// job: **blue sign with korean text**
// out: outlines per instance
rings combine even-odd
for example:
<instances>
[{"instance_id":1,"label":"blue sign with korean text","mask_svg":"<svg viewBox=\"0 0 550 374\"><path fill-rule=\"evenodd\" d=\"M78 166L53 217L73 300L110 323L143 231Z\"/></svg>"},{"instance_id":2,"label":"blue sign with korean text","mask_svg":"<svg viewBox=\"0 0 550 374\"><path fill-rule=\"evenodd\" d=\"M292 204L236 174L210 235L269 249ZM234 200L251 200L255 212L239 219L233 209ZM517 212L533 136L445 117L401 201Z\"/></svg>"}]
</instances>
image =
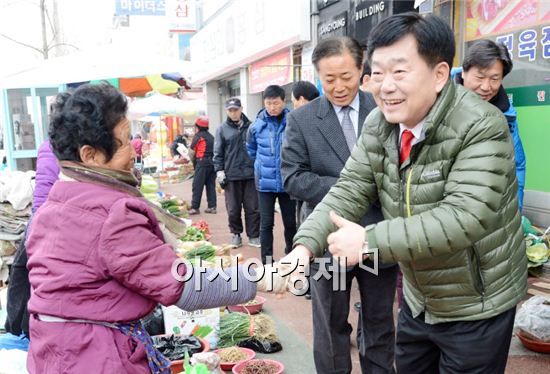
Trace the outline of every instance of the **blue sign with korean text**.
<instances>
[{"instance_id":1,"label":"blue sign with korean text","mask_svg":"<svg viewBox=\"0 0 550 374\"><path fill-rule=\"evenodd\" d=\"M152 16L165 16L166 12L165 5L165 0L116 0L116 6L115 15L129 15Z\"/></svg>"},{"instance_id":2,"label":"blue sign with korean text","mask_svg":"<svg viewBox=\"0 0 550 374\"><path fill-rule=\"evenodd\" d=\"M550 59L550 25L544 25L540 26L535 26L531 28L525 29L512 33L496 36L495 40L498 42L503 43L508 49L512 57L517 60L523 60L531 62L536 60L545 59Z\"/></svg>"}]
</instances>

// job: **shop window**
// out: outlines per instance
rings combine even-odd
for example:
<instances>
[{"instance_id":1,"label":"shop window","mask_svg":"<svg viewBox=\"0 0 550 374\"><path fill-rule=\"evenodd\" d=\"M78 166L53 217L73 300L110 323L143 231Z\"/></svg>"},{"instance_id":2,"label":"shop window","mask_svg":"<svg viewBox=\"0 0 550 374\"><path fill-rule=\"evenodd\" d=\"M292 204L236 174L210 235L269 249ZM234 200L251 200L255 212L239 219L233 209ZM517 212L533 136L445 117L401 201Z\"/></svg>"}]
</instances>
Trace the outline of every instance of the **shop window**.
<instances>
[{"instance_id":1,"label":"shop window","mask_svg":"<svg viewBox=\"0 0 550 374\"><path fill-rule=\"evenodd\" d=\"M30 89L10 89L8 92L8 108L10 123L12 129L13 139L13 151L26 150L32 150L36 149L34 124L35 120L32 115L32 98Z\"/></svg>"},{"instance_id":2,"label":"shop window","mask_svg":"<svg viewBox=\"0 0 550 374\"><path fill-rule=\"evenodd\" d=\"M452 27L453 27L453 3L452 1L444 0L439 0L441 1L436 1L435 6L434 4L433 14L437 15L441 17Z\"/></svg>"},{"instance_id":3,"label":"shop window","mask_svg":"<svg viewBox=\"0 0 550 374\"><path fill-rule=\"evenodd\" d=\"M36 170L36 158L19 158L21 159L16 159L16 170L23 171L27 171Z\"/></svg>"},{"instance_id":4,"label":"shop window","mask_svg":"<svg viewBox=\"0 0 550 374\"><path fill-rule=\"evenodd\" d=\"M233 79L228 81L228 91L229 97L239 97L241 94L240 80L238 77L237 79Z\"/></svg>"}]
</instances>

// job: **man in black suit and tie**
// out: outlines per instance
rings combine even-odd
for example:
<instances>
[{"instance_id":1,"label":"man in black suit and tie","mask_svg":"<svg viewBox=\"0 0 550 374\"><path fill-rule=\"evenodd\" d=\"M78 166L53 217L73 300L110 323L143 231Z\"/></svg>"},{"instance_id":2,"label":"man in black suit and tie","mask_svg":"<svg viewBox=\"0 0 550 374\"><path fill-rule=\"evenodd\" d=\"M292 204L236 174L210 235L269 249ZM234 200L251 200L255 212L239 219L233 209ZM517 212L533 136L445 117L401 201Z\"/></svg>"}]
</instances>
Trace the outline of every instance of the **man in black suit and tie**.
<instances>
[{"instance_id":1,"label":"man in black suit and tie","mask_svg":"<svg viewBox=\"0 0 550 374\"><path fill-rule=\"evenodd\" d=\"M371 95L359 90L363 66L363 52L357 41L348 37L322 40L313 51L312 60L319 75L324 92L323 96L288 114L286 135L282 151L281 172L283 176L285 189L291 197L305 202L305 209L309 214L336 182L358 138L367 115L376 105ZM363 373L393 373L394 340L393 306L397 266L380 264L379 273L375 275L357 266L347 269L345 290L333 290L334 281L322 277L314 281L314 276L319 269L319 264L312 263L311 268L310 286L312 290L312 298L314 337L314 357L317 373L350 373L352 369L350 353L350 336L352 328L348 321L351 282L353 278L357 279L361 297L361 323L360 362ZM364 226L383 220L380 208L374 205L360 223ZM328 270L334 278L339 276ZM325 256L332 258L327 250Z\"/></svg>"}]
</instances>

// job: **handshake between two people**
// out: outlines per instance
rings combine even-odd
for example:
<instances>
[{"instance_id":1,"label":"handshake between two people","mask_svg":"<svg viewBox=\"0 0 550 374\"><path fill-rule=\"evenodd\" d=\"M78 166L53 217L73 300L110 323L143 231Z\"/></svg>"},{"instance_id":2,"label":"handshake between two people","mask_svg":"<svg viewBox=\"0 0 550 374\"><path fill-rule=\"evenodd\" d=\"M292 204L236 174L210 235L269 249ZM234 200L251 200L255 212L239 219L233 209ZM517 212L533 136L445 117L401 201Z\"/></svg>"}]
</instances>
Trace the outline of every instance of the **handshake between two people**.
<instances>
[{"instance_id":1,"label":"handshake between two people","mask_svg":"<svg viewBox=\"0 0 550 374\"><path fill-rule=\"evenodd\" d=\"M264 292L273 292L280 295L295 289L297 284L306 284L305 276L307 267L313 259L313 253L306 246L299 244L287 255L271 265L264 265L263 271L263 275L257 284L257 291ZM365 249L365 227L345 219L331 210L330 215L331 221L335 224L338 229L327 237L328 249L340 266L346 267L355 266L361 261L367 258L363 253Z\"/></svg>"}]
</instances>

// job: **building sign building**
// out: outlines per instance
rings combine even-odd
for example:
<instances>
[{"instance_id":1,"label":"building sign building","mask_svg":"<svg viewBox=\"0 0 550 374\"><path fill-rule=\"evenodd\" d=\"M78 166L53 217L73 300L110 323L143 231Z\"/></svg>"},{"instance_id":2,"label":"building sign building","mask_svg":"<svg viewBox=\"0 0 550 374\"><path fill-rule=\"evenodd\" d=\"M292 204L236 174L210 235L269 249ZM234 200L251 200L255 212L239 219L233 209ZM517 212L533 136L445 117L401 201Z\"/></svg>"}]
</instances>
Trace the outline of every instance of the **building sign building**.
<instances>
[{"instance_id":1,"label":"building sign building","mask_svg":"<svg viewBox=\"0 0 550 374\"><path fill-rule=\"evenodd\" d=\"M318 24L318 34L320 39L325 39L330 37L343 36L347 35L348 16L348 12L345 11L328 20Z\"/></svg>"}]
</instances>

